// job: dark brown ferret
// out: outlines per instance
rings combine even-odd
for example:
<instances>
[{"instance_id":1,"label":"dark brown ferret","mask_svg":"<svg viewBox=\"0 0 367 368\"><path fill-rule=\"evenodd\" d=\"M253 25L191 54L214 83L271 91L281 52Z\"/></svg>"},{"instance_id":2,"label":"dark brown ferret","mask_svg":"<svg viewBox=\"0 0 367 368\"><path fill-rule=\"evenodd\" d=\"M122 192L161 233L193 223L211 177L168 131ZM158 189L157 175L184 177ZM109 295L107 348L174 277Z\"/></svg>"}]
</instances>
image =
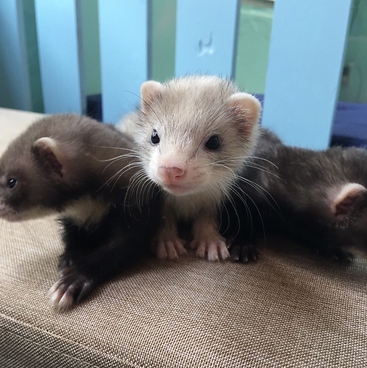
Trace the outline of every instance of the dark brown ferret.
<instances>
[{"instance_id":1,"label":"dark brown ferret","mask_svg":"<svg viewBox=\"0 0 367 368\"><path fill-rule=\"evenodd\" d=\"M131 144L124 135L113 127L82 116L74 115L53 115L39 120L11 143L0 159L0 217L10 221L19 221L42 217L52 213L58 213L63 227L62 235L65 247L64 253L60 256L59 267L60 278L50 290L52 306L62 309L67 308L85 298L95 287L119 273L134 260L140 257L148 248L159 218L159 200L152 186L143 193L139 192L139 164L131 149Z\"/></svg>"},{"instance_id":2,"label":"dark brown ferret","mask_svg":"<svg viewBox=\"0 0 367 368\"><path fill-rule=\"evenodd\" d=\"M227 236L235 234L231 254L235 260L248 261L254 251L251 247L254 236L274 233L288 236L324 255L343 261L351 258L351 250L366 255L367 245L367 172L366 168L367 150L362 148L347 148L335 147L322 151L286 146L271 131L263 130L252 159L242 172L238 185L243 191L241 197L234 198L236 212L229 204L222 218L226 218L228 209L230 222ZM251 232L252 240L248 241Z\"/></svg>"}]
</instances>

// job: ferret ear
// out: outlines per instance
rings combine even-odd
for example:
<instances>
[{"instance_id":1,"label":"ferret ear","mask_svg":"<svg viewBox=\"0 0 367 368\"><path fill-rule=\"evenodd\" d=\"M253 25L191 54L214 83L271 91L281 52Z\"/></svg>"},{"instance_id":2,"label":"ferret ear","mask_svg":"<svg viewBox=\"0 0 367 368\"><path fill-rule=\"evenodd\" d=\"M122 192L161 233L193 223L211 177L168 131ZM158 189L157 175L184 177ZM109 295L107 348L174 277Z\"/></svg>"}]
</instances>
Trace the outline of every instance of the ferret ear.
<instances>
[{"instance_id":1,"label":"ferret ear","mask_svg":"<svg viewBox=\"0 0 367 368\"><path fill-rule=\"evenodd\" d=\"M49 137L42 137L35 141L32 147L32 152L36 157L38 161L45 169L51 173L55 173L58 177L63 177L63 167L62 160L63 156L61 151L58 146L56 141Z\"/></svg>"},{"instance_id":2,"label":"ferret ear","mask_svg":"<svg viewBox=\"0 0 367 368\"><path fill-rule=\"evenodd\" d=\"M367 195L367 189L362 185L355 183L349 183L344 185L336 195L331 204L331 208L332 212L336 219L342 219L350 214L360 203Z\"/></svg>"},{"instance_id":3,"label":"ferret ear","mask_svg":"<svg viewBox=\"0 0 367 368\"><path fill-rule=\"evenodd\" d=\"M234 114L239 118L241 122L244 122L243 127L245 135L249 136L252 131L253 127L257 125L259 121L261 113L261 104L258 99L251 95L243 92L239 92L231 95L228 100L227 103L228 106L234 109Z\"/></svg>"},{"instance_id":4,"label":"ferret ear","mask_svg":"<svg viewBox=\"0 0 367 368\"><path fill-rule=\"evenodd\" d=\"M152 102L160 97L165 87L160 83L155 81L147 81L143 83L142 84L140 89L141 95L141 107L142 111L146 114L151 111L150 110L150 106Z\"/></svg>"}]
</instances>

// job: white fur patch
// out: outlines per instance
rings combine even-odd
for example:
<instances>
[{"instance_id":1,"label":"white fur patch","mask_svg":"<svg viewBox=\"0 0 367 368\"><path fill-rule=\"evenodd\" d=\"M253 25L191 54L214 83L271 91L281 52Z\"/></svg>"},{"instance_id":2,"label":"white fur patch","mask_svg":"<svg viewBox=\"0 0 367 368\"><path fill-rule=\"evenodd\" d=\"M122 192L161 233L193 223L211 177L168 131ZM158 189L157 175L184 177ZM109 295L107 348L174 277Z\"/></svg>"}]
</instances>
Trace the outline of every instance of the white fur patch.
<instances>
[{"instance_id":1,"label":"white fur patch","mask_svg":"<svg viewBox=\"0 0 367 368\"><path fill-rule=\"evenodd\" d=\"M75 201L65 209L64 213L65 215L73 218L79 225L83 225L87 223L94 224L98 222L108 211L111 205L102 199L94 199L89 196L84 197Z\"/></svg>"}]
</instances>

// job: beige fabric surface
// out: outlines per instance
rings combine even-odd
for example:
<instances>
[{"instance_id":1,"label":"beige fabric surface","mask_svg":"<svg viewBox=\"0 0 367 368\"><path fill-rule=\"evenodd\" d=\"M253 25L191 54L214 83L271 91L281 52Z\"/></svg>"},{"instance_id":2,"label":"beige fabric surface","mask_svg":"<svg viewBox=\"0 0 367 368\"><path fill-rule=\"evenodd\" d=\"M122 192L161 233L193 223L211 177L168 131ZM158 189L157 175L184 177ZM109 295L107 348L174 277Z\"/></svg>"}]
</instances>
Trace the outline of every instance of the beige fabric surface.
<instances>
[{"instance_id":1,"label":"beige fabric surface","mask_svg":"<svg viewBox=\"0 0 367 368\"><path fill-rule=\"evenodd\" d=\"M34 121L44 116L43 114L14 110L10 109L0 108L0 155L6 147L10 140L16 137L19 133L23 131Z\"/></svg>"},{"instance_id":2,"label":"beige fabric surface","mask_svg":"<svg viewBox=\"0 0 367 368\"><path fill-rule=\"evenodd\" d=\"M19 224L1 223L0 256L0 324L1 328L0 367L363 367L367 366L367 262L359 258L346 269L330 262L322 262L296 249L283 252L266 249L259 263L247 265L224 263L211 263L188 256L177 262L166 262L147 259L138 267L106 285L80 306L68 312L55 312L49 307L47 292L57 277L56 270L57 257L62 250L57 227L52 218Z\"/></svg>"},{"instance_id":3,"label":"beige fabric surface","mask_svg":"<svg viewBox=\"0 0 367 368\"><path fill-rule=\"evenodd\" d=\"M18 223L0 222L0 367L163 367L367 367L367 260L358 258L347 267L323 261L296 246L280 244L277 249L271 246L270 239L259 262L247 265L224 263L212 263L196 259L191 254L177 262L169 262L147 259L139 266L105 285L92 295L87 301L69 312L55 312L48 305L48 290L57 279L56 267L58 255L63 251L55 218ZM8 139L17 132L13 129L4 129L0 108L0 135L5 142L4 132L9 131ZM22 121L26 124L26 115L22 116Z\"/></svg>"}]
</instances>

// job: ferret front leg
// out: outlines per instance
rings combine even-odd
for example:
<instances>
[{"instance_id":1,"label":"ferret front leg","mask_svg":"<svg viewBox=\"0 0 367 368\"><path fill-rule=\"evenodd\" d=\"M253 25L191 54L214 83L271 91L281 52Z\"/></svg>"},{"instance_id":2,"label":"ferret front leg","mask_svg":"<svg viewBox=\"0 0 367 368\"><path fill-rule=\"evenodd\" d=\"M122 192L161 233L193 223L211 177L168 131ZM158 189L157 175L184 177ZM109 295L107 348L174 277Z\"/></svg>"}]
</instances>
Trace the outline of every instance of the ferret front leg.
<instances>
[{"instance_id":1,"label":"ferret front leg","mask_svg":"<svg viewBox=\"0 0 367 368\"><path fill-rule=\"evenodd\" d=\"M59 310L65 310L70 308L84 299L94 290L96 286L92 278L90 278L81 272L77 267L73 266L62 270L62 273L58 281L51 287L49 291L50 301L51 306Z\"/></svg>"},{"instance_id":2,"label":"ferret front leg","mask_svg":"<svg viewBox=\"0 0 367 368\"><path fill-rule=\"evenodd\" d=\"M217 227L216 221L210 217L201 216L195 221L193 229L194 234L194 238L191 244L191 248L196 250L196 256L200 258L206 258L210 261L226 260L230 256L226 242L226 239L219 234Z\"/></svg>"},{"instance_id":3,"label":"ferret front leg","mask_svg":"<svg viewBox=\"0 0 367 368\"><path fill-rule=\"evenodd\" d=\"M133 265L144 254L145 240L127 232L120 236L105 242L99 247L81 257L72 258L72 263L61 271L61 275L58 281L54 284L50 290L50 303L55 309L62 310L68 309L72 307L88 297L98 286L119 274L129 266Z\"/></svg>"},{"instance_id":4,"label":"ferret front leg","mask_svg":"<svg viewBox=\"0 0 367 368\"><path fill-rule=\"evenodd\" d=\"M168 214L163 217L164 222L154 242L155 246L155 250L156 254L159 259L163 259L174 260L180 258L178 257L187 253L184 245L184 241L178 236L177 229L177 223L175 218L170 214Z\"/></svg>"},{"instance_id":5,"label":"ferret front leg","mask_svg":"<svg viewBox=\"0 0 367 368\"><path fill-rule=\"evenodd\" d=\"M231 261L234 262L249 263L247 262L256 261L259 257L260 253L255 241L250 241L246 243L239 243L235 242L231 243L229 250L230 252Z\"/></svg>"},{"instance_id":6,"label":"ferret front leg","mask_svg":"<svg viewBox=\"0 0 367 368\"><path fill-rule=\"evenodd\" d=\"M83 300L95 289L102 283L118 273L119 269L110 265L108 261L120 255L114 253L113 249L109 250L107 246L107 249L102 249L87 253L82 257L77 257L73 258L70 254L64 253L60 260L59 269L59 279L51 288L49 292L50 299L50 303L55 309L62 310L69 309ZM106 272L102 271L104 267Z\"/></svg>"},{"instance_id":7,"label":"ferret front leg","mask_svg":"<svg viewBox=\"0 0 367 368\"><path fill-rule=\"evenodd\" d=\"M63 238L65 249L59 263L59 279L50 290L50 304L56 309L62 310L70 308L83 300L100 285L114 277L133 264L147 252L152 239L154 226L149 223L145 224L135 221L126 224L124 213L117 208L93 227L80 227L73 221L69 219L63 219L64 231Z\"/></svg>"}]
</instances>

